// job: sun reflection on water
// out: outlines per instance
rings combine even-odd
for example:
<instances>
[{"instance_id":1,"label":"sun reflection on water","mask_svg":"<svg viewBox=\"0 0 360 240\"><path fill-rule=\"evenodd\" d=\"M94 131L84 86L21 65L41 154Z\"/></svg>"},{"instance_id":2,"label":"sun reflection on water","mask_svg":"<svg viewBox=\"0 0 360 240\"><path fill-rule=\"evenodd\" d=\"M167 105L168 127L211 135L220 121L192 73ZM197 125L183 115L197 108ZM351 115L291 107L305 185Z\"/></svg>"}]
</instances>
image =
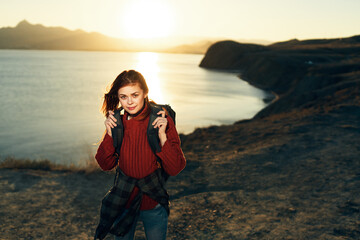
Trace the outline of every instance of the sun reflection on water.
<instances>
[{"instance_id":1,"label":"sun reflection on water","mask_svg":"<svg viewBox=\"0 0 360 240\"><path fill-rule=\"evenodd\" d=\"M158 59L159 55L157 53L149 52L140 52L137 56L138 60L137 62L136 69L145 77L149 90L149 98L153 100L158 103L164 103L164 98L162 92L162 87L160 79L158 75L159 71L160 71L158 63Z\"/></svg>"}]
</instances>

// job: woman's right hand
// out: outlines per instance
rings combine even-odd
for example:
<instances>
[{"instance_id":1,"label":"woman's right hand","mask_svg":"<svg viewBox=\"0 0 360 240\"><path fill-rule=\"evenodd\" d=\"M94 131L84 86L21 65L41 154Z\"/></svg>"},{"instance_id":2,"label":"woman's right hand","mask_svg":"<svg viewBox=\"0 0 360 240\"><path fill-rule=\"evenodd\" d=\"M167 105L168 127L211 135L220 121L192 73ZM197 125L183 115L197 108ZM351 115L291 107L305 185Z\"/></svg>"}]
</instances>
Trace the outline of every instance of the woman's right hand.
<instances>
[{"instance_id":1,"label":"woman's right hand","mask_svg":"<svg viewBox=\"0 0 360 240\"><path fill-rule=\"evenodd\" d=\"M114 112L113 111L109 111L108 113L108 117L106 119L104 123L108 134L109 136L113 136L112 135L111 129L117 126L116 123L117 120L116 119L114 116Z\"/></svg>"}]
</instances>

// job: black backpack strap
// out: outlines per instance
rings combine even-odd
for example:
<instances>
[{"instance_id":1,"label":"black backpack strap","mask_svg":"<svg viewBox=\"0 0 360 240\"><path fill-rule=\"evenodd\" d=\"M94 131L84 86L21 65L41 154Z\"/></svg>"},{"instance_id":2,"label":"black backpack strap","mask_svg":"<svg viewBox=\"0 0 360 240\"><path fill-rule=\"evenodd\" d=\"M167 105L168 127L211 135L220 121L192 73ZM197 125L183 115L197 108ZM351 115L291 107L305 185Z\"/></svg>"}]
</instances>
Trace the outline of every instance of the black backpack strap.
<instances>
[{"instance_id":1,"label":"black backpack strap","mask_svg":"<svg viewBox=\"0 0 360 240\"><path fill-rule=\"evenodd\" d=\"M151 109L149 121L147 131L148 141L153 152L156 153L161 151L160 142L160 140L158 136L158 128L154 128L152 124L154 120L158 117L159 117L158 112L163 110L165 109L167 113L172 119L175 124L175 111L170 107L171 106L166 104L164 105L160 104L156 104L152 102L150 102L150 107Z\"/></svg>"},{"instance_id":2,"label":"black backpack strap","mask_svg":"<svg viewBox=\"0 0 360 240\"><path fill-rule=\"evenodd\" d=\"M176 114L174 110L172 109L170 105L166 104L162 105L160 105L161 107L167 111L167 113L172 119L175 125L176 125L176 121L175 117L176 119Z\"/></svg>"},{"instance_id":3,"label":"black backpack strap","mask_svg":"<svg viewBox=\"0 0 360 240\"><path fill-rule=\"evenodd\" d=\"M156 114L163 109L162 108L156 104L152 103L150 103L151 110L149 120L147 131L148 141L151 148L154 153L160 152L161 150L160 143L159 145L160 140L158 136L158 128L154 128L154 127L152 124L155 119L160 115Z\"/></svg>"},{"instance_id":4,"label":"black backpack strap","mask_svg":"<svg viewBox=\"0 0 360 240\"><path fill-rule=\"evenodd\" d=\"M114 111L114 116L116 119L117 120L116 123L117 126L113 128L112 129L113 146L115 147L115 151L119 156L120 152L121 146L123 139L124 129L122 121L121 114L122 108L119 109Z\"/></svg>"},{"instance_id":5,"label":"black backpack strap","mask_svg":"<svg viewBox=\"0 0 360 240\"><path fill-rule=\"evenodd\" d=\"M163 110L163 105L156 104L154 103L150 103L151 109L148 127L147 131L148 141L150 146L152 150L155 154L161 151L160 140L158 136L158 128L154 128L152 124L155 119L159 116L157 113ZM165 183L169 177L169 175L165 172L163 168L161 159L157 156L157 160L160 165L162 170L161 172L163 176L162 180L164 185ZM169 106L170 108L169 104L164 106ZM170 109L173 111L171 108Z\"/></svg>"}]
</instances>

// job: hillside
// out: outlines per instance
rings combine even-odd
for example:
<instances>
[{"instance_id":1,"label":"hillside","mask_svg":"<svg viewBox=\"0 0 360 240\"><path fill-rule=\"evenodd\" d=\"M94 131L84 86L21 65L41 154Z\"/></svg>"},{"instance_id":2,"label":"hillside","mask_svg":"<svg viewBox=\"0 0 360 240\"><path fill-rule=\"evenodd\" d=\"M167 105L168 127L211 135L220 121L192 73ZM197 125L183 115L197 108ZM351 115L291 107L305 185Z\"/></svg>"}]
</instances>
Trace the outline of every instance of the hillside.
<instances>
[{"instance_id":1,"label":"hillside","mask_svg":"<svg viewBox=\"0 0 360 240\"><path fill-rule=\"evenodd\" d=\"M341 101L352 100L357 96L355 89L359 86L360 72L360 36L353 37L339 39L307 40L303 41L293 40L273 44L268 46L241 44L236 42L228 41L219 42L211 46L200 64L201 67L212 69L233 70L237 70L241 72L241 78L258 87L272 91L280 97L277 100L259 113L256 117L263 117L271 114L291 111L295 108L305 108L316 105L331 104L325 102L333 98L333 94L342 90L343 92Z\"/></svg>"}]
</instances>

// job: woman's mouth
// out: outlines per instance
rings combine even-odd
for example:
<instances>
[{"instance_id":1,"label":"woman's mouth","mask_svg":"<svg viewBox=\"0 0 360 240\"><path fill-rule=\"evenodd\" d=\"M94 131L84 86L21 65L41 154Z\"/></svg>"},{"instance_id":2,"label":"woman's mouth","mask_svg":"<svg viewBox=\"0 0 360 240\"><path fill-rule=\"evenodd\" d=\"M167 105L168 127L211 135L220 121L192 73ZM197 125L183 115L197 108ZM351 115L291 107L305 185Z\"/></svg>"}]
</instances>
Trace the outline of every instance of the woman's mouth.
<instances>
[{"instance_id":1,"label":"woman's mouth","mask_svg":"<svg viewBox=\"0 0 360 240\"><path fill-rule=\"evenodd\" d=\"M129 110L133 110L137 107L128 107Z\"/></svg>"}]
</instances>

